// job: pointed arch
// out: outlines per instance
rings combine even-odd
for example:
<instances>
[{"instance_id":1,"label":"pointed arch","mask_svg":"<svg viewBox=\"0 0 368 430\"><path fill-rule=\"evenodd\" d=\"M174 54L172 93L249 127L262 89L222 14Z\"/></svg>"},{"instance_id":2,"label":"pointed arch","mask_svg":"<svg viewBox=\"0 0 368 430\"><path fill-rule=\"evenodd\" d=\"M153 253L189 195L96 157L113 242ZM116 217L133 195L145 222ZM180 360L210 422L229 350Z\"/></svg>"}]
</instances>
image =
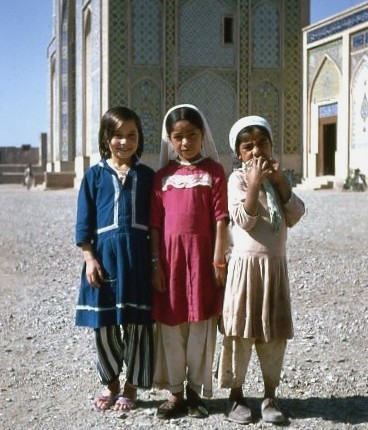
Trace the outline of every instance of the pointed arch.
<instances>
[{"instance_id":1,"label":"pointed arch","mask_svg":"<svg viewBox=\"0 0 368 430\"><path fill-rule=\"evenodd\" d=\"M310 95L309 99L311 103L322 102L328 100L336 100L339 98L341 83L341 73L337 65L333 59L326 54L321 62L321 64L316 73L313 81L310 87Z\"/></svg>"}]
</instances>

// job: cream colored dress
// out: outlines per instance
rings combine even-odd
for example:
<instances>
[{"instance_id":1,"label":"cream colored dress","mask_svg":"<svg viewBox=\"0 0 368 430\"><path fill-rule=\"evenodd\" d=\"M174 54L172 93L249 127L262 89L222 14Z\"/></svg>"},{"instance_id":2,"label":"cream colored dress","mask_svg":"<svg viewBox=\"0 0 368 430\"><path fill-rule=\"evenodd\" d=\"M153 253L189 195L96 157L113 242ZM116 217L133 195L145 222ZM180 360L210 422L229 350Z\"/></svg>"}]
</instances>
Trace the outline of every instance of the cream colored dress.
<instances>
[{"instance_id":1,"label":"cream colored dress","mask_svg":"<svg viewBox=\"0 0 368 430\"><path fill-rule=\"evenodd\" d=\"M305 212L304 204L293 192L287 203L279 206L283 209L283 221L279 231L275 232L272 226L267 205L267 199L264 190L260 190L258 216L249 216L246 212L243 204L247 194L247 186L244 173L240 170L236 170L229 176L228 187L229 211L231 219L231 232L233 245L229 262L223 313L225 335L268 341L272 339L287 339L293 337L293 330L290 301L289 283L286 256L287 227L291 227L298 222Z\"/></svg>"}]
</instances>

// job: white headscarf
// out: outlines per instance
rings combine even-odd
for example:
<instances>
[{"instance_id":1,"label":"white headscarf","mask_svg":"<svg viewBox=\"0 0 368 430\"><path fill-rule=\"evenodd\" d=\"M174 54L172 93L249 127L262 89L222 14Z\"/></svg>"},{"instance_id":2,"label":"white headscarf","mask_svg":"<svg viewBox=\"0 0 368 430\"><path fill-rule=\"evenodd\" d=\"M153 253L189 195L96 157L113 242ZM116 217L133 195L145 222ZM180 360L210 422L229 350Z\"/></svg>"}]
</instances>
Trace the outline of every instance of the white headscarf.
<instances>
[{"instance_id":1,"label":"white headscarf","mask_svg":"<svg viewBox=\"0 0 368 430\"><path fill-rule=\"evenodd\" d=\"M189 104L179 104L169 109L166 114L163 121L162 128L161 142L160 161L160 167L164 167L168 164L170 160L177 158L177 154L171 143L170 138L167 134L166 128L166 124L168 116L174 111L181 108L185 107L193 109L199 113L202 119L204 126L204 134L201 153L203 157L210 157L216 161L218 161L218 155L214 141L208 124L206 119L203 114L196 106Z\"/></svg>"},{"instance_id":2,"label":"white headscarf","mask_svg":"<svg viewBox=\"0 0 368 430\"><path fill-rule=\"evenodd\" d=\"M277 198L277 194L270 180L266 178L263 182L263 186L266 194L268 208L272 225L275 232L280 230L283 220L283 213L279 203L279 199ZM258 116L249 116L239 119L232 127L229 134L229 143L233 152L236 153L236 142L238 135L245 127L252 126L260 126L266 129L270 136L272 143L272 133L271 126L265 118ZM244 163L242 168L246 171L249 168L248 163Z\"/></svg>"},{"instance_id":3,"label":"white headscarf","mask_svg":"<svg viewBox=\"0 0 368 430\"><path fill-rule=\"evenodd\" d=\"M240 131L249 126L260 126L265 128L268 132L270 136L272 142L273 139L271 127L267 120L261 116L247 116L240 119L233 125L229 133L229 144L233 152L236 153L235 147L237 138Z\"/></svg>"}]
</instances>

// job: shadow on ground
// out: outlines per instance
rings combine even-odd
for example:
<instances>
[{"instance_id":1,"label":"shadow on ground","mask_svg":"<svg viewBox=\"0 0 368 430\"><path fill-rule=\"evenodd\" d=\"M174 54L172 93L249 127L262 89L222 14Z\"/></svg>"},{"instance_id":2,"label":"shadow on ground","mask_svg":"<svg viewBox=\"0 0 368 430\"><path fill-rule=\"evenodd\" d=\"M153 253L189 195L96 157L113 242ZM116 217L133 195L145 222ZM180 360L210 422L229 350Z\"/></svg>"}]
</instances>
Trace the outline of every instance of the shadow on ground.
<instances>
[{"instance_id":1,"label":"shadow on ground","mask_svg":"<svg viewBox=\"0 0 368 430\"><path fill-rule=\"evenodd\" d=\"M357 424L368 423L368 397L357 396L342 398L318 398L316 397L304 399L279 399L278 403L281 409L289 419L298 419L319 418L323 420L336 423L351 424ZM211 415L225 413L227 403L226 399L211 399L205 401ZM258 398L247 398L250 409L251 408L255 421L261 420L261 405L262 399ZM141 407L157 408L162 401L151 401L145 402L139 402Z\"/></svg>"},{"instance_id":2,"label":"shadow on ground","mask_svg":"<svg viewBox=\"0 0 368 430\"><path fill-rule=\"evenodd\" d=\"M351 396L353 397L337 398L333 397L329 398L319 398L297 399L284 399L280 401L280 406L284 408L286 413L292 418L296 419L311 418L316 418L318 417L324 420L341 423L350 424L355 424L368 423L368 397L358 396Z\"/></svg>"}]
</instances>

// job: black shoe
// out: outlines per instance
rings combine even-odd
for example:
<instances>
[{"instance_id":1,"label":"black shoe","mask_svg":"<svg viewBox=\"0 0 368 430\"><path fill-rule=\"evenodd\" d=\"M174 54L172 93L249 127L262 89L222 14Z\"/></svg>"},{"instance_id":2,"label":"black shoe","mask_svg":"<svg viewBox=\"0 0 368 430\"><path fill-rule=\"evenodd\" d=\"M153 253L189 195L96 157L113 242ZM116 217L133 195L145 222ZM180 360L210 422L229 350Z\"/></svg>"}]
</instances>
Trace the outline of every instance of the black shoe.
<instances>
[{"instance_id":1,"label":"black shoe","mask_svg":"<svg viewBox=\"0 0 368 430\"><path fill-rule=\"evenodd\" d=\"M187 401L188 411L188 416L195 418L206 418L210 415L203 401L197 393L188 386L186 388Z\"/></svg>"},{"instance_id":2,"label":"black shoe","mask_svg":"<svg viewBox=\"0 0 368 430\"><path fill-rule=\"evenodd\" d=\"M186 410L186 405L185 401L175 402L168 400L167 400L158 407L157 412L157 417L161 419L171 419L180 417L186 414L187 408Z\"/></svg>"}]
</instances>

